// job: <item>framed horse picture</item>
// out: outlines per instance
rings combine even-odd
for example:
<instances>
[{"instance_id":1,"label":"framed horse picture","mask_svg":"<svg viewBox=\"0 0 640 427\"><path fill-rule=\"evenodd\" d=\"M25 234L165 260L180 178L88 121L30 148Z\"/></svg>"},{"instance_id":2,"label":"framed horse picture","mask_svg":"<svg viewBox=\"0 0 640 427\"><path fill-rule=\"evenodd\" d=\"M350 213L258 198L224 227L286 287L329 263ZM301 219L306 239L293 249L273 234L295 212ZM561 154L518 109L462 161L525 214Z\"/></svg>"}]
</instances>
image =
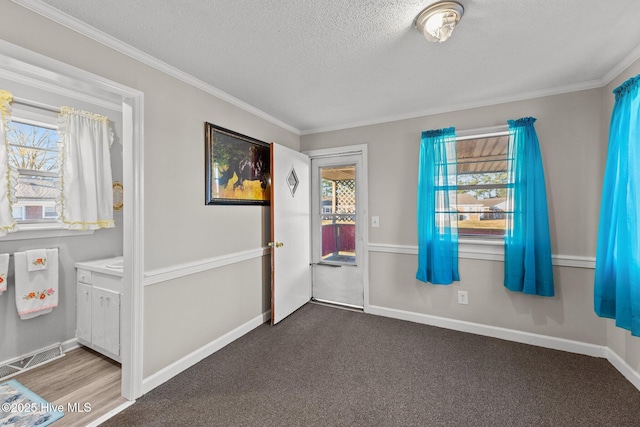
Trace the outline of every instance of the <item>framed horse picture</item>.
<instances>
[{"instance_id":1,"label":"framed horse picture","mask_svg":"<svg viewBox=\"0 0 640 427\"><path fill-rule=\"evenodd\" d=\"M270 201L270 151L269 144L224 128L205 122L205 201L207 205L224 204L268 205Z\"/></svg>"}]
</instances>

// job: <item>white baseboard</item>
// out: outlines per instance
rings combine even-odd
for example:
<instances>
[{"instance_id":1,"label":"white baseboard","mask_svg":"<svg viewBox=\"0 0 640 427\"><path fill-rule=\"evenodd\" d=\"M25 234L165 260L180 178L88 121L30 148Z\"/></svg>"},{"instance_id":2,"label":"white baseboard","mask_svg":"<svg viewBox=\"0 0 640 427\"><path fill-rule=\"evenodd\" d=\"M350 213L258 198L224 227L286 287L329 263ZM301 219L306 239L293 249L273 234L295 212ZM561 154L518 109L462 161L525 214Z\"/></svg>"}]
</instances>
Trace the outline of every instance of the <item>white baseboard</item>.
<instances>
[{"instance_id":1,"label":"white baseboard","mask_svg":"<svg viewBox=\"0 0 640 427\"><path fill-rule=\"evenodd\" d=\"M619 356L619 355L609 348L607 348L607 352L606 357L609 362L630 382L640 391L640 373L635 370Z\"/></svg>"},{"instance_id":2,"label":"white baseboard","mask_svg":"<svg viewBox=\"0 0 640 427\"><path fill-rule=\"evenodd\" d=\"M204 346L198 349L147 378L143 379L142 388L142 394L145 394L212 354L271 319L271 311L269 310Z\"/></svg>"},{"instance_id":3,"label":"white baseboard","mask_svg":"<svg viewBox=\"0 0 640 427\"><path fill-rule=\"evenodd\" d=\"M135 399L124 403L113 409L92 422L86 425L85 427L97 427L108 420L129 407L135 403Z\"/></svg>"},{"instance_id":4,"label":"white baseboard","mask_svg":"<svg viewBox=\"0 0 640 427\"><path fill-rule=\"evenodd\" d=\"M72 338L72 339L65 341L61 343L62 353L64 354L79 347L80 345L77 340L77 338Z\"/></svg>"},{"instance_id":5,"label":"white baseboard","mask_svg":"<svg viewBox=\"0 0 640 427\"><path fill-rule=\"evenodd\" d=\"M369 306L368 313L381 316L414 322L464 332L532 345L596 357L608 358L609 347L585 343L577 341L554 337L487 325L435 316L376 306Z\"/></svg>"},{"instance_id":6,"label":"white baseboard","mask_svg":"<svg viewBox=\"0 0 640 427\"><path fill-rule=\"evenodd\" d=\"M640 390L640 373L635 370L608 346L601 346L577 341L514 330L435 316L376 306L370 306L366 313L407 321L486 336L568 352L607 359L630 383Z\"/></svg>"},{"instance_id":7,"label":"white baseboard","mask_svg":"<svg viewBox=\"0 0 640 427\"><path fill-rule=\"evenodd\" d=\"M600 358L605 358L629 381L640 391L640 374L631 367L618 355L608 347L571 340L481 324L435 316L376 306L369 306L366 312L370 314L454 330L516 342ZM143 380L143 395L165 382L269 320L271 315L268 311L246 323Z\"/></svg>"}]
</instances>

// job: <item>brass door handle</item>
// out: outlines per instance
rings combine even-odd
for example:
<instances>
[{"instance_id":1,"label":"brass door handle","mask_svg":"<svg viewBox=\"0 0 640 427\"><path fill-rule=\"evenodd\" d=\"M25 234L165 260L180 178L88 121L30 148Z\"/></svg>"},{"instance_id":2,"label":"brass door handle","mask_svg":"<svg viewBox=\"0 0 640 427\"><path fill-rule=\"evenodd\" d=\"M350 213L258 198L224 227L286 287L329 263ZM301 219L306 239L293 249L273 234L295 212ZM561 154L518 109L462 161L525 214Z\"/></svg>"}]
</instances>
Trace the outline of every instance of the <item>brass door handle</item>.
<instances>
[{"instance_id":1,"label":"brass door handle","mask_svg":"<svg viewBox=\"0 0 640 427\"><path fill-rule=\"evenodd\" d=\"M281 242L275 242L275 247L278 248L282 247L285 244ZM274 242L269 242L268 245L270 247L274 247Z\"/></svg>"}]
</instances>

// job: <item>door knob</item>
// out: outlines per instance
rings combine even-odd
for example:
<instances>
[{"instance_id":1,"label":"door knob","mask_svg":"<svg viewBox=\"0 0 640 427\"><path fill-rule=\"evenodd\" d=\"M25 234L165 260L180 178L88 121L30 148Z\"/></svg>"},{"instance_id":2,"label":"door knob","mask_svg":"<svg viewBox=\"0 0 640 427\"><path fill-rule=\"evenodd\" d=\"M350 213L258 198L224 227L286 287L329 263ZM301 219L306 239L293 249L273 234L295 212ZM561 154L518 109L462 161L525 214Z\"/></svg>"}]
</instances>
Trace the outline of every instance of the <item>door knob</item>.
<instances>
[{"instance_id":1,"label":"door knob","mask_svg":"<svg viewBox=\"0 0 640 427\"><path fill-rule=\"evenodd\" d=\"M275 242L275 247L278 248L282 247L285 244L281 242ZM268 245L270 247L274 247L274 242L269 242Z\"/></svg>"}]
</instances>

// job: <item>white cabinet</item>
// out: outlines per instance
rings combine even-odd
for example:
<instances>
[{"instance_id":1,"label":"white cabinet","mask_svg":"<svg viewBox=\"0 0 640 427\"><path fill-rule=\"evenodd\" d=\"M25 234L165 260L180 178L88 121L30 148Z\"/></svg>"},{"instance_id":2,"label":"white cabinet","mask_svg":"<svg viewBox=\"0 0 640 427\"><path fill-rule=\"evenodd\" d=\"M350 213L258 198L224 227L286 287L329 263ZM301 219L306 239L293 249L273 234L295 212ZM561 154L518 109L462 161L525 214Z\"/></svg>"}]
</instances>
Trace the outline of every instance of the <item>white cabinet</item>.
<instances>
[{"instance_id":1,"label":"white cabinet","mask_svg":"<svg viewBox=\"0 0 640 427\"><path fill-rule=\"evenodd\" d=\"M120 335L119 331L120 325L120 294L109 290L93 287L92 292L91 306L92 314L92 324L91 328L92 344L98 349L103 349L112 354L119 355L120 339Z\"/></svg>"},{"instance_id":2,"label":"white cabinet","mask_svg":"<svg viewBox=\"0 0 640 427\"><path fill-rule=\"evenodd\" d=\"M122 288L122 277L118 275L108 274L87 269L91 267L90 263L77 263L77 318L76 335L78 342L91 348L115 360L120 362L120 304Z\"/></svg>"},{"instance_id":3,"label":"white cabinet","mask_svg":"<svg viewBox=\"0 0 640 427\"><path fill-rule=\"evenodd\" d=\"M92 314L92 286L78 282L77 287L77 318L76 335L78 339L87 342L91 342Z\"/></svg>"}]
</instances>

